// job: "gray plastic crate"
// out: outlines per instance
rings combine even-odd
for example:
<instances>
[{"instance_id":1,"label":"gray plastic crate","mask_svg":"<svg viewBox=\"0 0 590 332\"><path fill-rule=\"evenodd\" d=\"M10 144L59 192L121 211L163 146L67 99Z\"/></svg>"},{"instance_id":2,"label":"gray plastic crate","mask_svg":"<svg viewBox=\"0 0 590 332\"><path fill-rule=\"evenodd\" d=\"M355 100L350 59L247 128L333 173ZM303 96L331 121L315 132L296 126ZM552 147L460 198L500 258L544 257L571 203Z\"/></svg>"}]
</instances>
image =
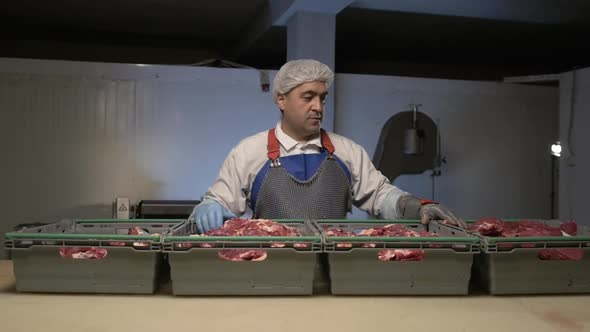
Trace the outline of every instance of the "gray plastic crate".
<instances>
[{"instance_id":1,"label":"gray plastic crate","mask_svg":"<svg viewBox=\"0 0 590 332\"><path fill-rule=\"evenodd\" d=\"M66 220L50 225L23 229L19 231L5 234L5 247L12 252L17 291L24 292L110 293L153 293L157 286L159 269L162 262L161 243L161 235L127 235L128 228L139 226L151 233L165 234L174 226L184 222L184 220L144 220L88 219L86 220ZM82 259L62 258L59 250L77 248L93 248L105 249L107 254L103 259Z\"/></svg>"},{"instance_id":2,"label":"gray plastic crate","mask_svg":"<svg viewBox=\"0 0 590 332\"><path fill-rule=\"evenodd\" d=\"M482 252L475 256L473 271L476 281L480 286L491 294L497 295L508 294L548 294L571 293L590 293L590 227L578 224L578 236L548 237L494 237L482 236L476 232L471 232L481 237ZM541 250L550 249L563 249L566 248L583 250L583 256L581 260L542 260L537 256ZM525 219L527 220L538 221L554 227L559 227L560 220ZM518 222L516 219L502 219L506 222ZM468 224L472 224L475 220L467 220Z\"/></svg>"},{"instance_id":3,"label":"gray plastic crate","mask_svg":"<svg viewBox=\"0 0 590 332\"><path fill-rule=\"evenodd\" d=\"M473 255L479 251L479 238L458 229L449 228L435 222L430 222L429 231L440 235L440 237L330 237L325 235L326 229L335 227L351 231L356 234L361 230L391 224L400 224L416 231L427 230L418 220L322 220L316 222L322 233L324 244L324 251L328 254L331 286L331 293L336 295L468 295ZM380 261L377 257L378 252L385 249L420 249L424 251L424 259L420 261ZM365 248L361 246L368 243L375 244L376 248ZM339 247L339 245L349 245L352 247Z\"/></svg>"},{"instance_id":4,"label":"gray plastic crate","mask_svg":"<svg viewBox=\"0 0 590 332\"><path fill-rule=\"evenodd\" d=\"M163 251L168 253L173 295L313 295L314 278L318 268L318 256L321 251L321 237L318 231L311 223L300 220L274 220L300 230L302 237L188 237L196 231L194 224L188 222L180 227L175 228L169 236L163 236ZM219 258L218 253L225 249L249 249L266 250L267 258L262 261L227 261ZM285 243L285 248L271 248L272 243ZM179 243L191 243L191 248L178 248ZM214 248L203 248L199 246L204 243L215 244ZM298 243L308 244L307 248L297 248L293 246Z\"/></svg>"}]
</instances>

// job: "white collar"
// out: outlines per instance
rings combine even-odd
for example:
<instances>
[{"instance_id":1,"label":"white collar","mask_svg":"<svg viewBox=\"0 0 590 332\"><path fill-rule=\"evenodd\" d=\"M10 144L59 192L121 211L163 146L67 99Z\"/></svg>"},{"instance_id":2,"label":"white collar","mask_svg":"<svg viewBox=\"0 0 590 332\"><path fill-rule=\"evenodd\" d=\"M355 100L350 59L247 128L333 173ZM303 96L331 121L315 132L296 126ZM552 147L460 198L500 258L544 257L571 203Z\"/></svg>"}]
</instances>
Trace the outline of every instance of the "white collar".
<instances>
[{"instance_id":1,"label":"white collar","mask_svg":"<svg viewBox=\"0 0 590 332\"><path fill-rule=\"evenodd\" d=\"M279 121L275 127L275 131L277 139L282 146L285 150L289 151L299 144L301 144L304 146L311 145L315 145L320 148L322 147L321 139L319 135L316 137L308 141L298 141L293 138L284 132L281 127L281 122Z\"/></svg>"}]
</instances>

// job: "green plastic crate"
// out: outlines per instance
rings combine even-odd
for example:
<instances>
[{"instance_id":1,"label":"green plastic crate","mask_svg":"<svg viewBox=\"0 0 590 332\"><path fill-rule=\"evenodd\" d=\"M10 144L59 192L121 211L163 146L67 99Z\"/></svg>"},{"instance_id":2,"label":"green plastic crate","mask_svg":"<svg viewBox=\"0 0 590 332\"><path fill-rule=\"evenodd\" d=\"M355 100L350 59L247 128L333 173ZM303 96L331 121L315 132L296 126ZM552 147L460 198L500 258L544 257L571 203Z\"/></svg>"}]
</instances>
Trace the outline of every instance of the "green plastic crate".
<instances>
[{"instance_id":1,"label":"green plastic crate","mask_svg":"<svg viewBox=\"0 0 590 332\"><path fill-rule=\"evenodd\" d=\"M325 229L336 227L356 233L360 230L392 224L401 224L415 231L426 230L425 226L415 220L324 220L316 222L323 236L324 250L328 255L331 293L336 295L468 295L473 255L479 251L479 238L458 229L450 228L435 222L430 222L429 231L441 235L439 237L330 237L325 235ZM385 249L420 249L424 251L424 259L420 261L380 261L377 257L378 252ZM368 243L375 244L376 248L365 248L361 246ZM352 247L341 247L346 244Z\"/></svg>"},{"instance_id":2,"label":"green plastic crate","mask_svg":"<svg viewBox=\"0 0 590 332\"><path fill-rule=\"evenodd\" d=\"M300 220L274 220L299 229L302 237L238 237L234 236L224 237L188 237L196 231L194 224L188 222L172 230L170 235L164 236L162 250L168 254L173 295L313 295L314 281L317 276L319 254L321 250L321 237L318 231L311 223ZM228 261L221 259L218 255L220 251L227 249L259 249L267 252L267 258L262 261ZM285 248L271 248L272 243L285 243ZM294 248L295 243L304 243L309 245L305 248ZM187 249L177 247L182 243L190 243L192 247ZM215 244L214 248L203 248L199 246L204 243Z\"/></svg>"},{"instance_id":3,"label":"green plastic crate","mask_svg":"<svg viewBox=\"0 0 590 332\"><path fill-rule=\"evenodd\" d=\"M127 235L128 228L139 226L151 233L165 234L174 226L184 222L184 220L134 219L128 220L106 219L87 219L85 220L65 220L61 222L44 226L23 229L19 231L5 234L5 246L12 254L17 291L24 292L107 293L154 293L158 283L158 272L162 263L161 236L155 235ZM103 259L74 259L61 257L59 250L77 248L93 248L105 249L107 254Z\"/></svg>"},{"instance_id":4,"label":"green plastic crate","mask_svg":"<svg viewBox=\"0 0 590 332\"><path fill-rule=\"evenodd\" d=\"M590 293L590 227L578 224L578 236L548 237L494 237L482 236L476 232L470 232L481 237L482 248L481 253L475 256L473 271L476 282L485 290L494 295L511 294L549 294L572 293ZM583 256L581 260L542 260L537 256L541 250L550 249L563 249L566 248L583 250ZM559 227L561 221L557 220L529 219L501 219L506 222L516 222L520 220L539 221L553 227ZM472 224L476 220L467 220L467 224Z\"/></svg>"}]
</instances>

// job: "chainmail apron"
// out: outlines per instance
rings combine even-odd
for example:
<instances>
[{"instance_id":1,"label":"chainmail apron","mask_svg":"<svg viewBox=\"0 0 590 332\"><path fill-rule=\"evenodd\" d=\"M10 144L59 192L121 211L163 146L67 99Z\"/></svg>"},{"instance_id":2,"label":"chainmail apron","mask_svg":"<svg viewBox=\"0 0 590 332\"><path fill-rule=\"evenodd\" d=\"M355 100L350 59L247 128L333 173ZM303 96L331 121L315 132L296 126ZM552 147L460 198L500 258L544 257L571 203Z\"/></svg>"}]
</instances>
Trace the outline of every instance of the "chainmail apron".
<instances>
[{"instance_id":1,"label":"chainmail apron","mask_svg":"<svg viewBox=\"0 0 590 332\"><path fill-rule=\"evenodd\" d=\"M270 167L261 184L253 214L254 218L275 219L344 219L352 206L351 190L348 177L333 155L334 148L326 132L322 130L321 134L323 147L329 152L314 175L306 181L302 181L296 178L281 166L279 158L279 143L274 133L274 129L270 129L268 140Z\"/></svg>"}]
</instances>

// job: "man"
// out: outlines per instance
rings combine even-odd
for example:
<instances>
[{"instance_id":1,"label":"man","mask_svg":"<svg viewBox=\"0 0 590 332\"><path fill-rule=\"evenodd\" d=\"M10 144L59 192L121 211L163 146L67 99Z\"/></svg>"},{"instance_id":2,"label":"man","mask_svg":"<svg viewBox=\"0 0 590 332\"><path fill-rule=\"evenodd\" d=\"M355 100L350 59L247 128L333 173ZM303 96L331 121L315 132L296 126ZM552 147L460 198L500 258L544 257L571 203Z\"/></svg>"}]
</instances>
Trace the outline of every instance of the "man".
<instances>
[{"instance_id":1,"label":"man","mask_svg":"<svg viewBox=\"0 0 590 332\"><path fill-rule=\"evenodd\" d=\"M359 145L344 137L321 129L325 99L335 76L328 66L314 60L295 60L287 63L278 71L273 83L273 97L282 114L281 120L274 128L246 138L233 148L224 162L217 178L188 219L194 219L199 230L203 232L221 227L224 220L243 214L248 206L252 209L254 218L275 219L344 219L353 205L381 219L419 219L425 224L434 219L446 220L452 224L465 227L464 222L456 217L445 207L437 203L420 199L392 185L386 177L375 168L365 150Z\"/></svg>"}]
</instances>

